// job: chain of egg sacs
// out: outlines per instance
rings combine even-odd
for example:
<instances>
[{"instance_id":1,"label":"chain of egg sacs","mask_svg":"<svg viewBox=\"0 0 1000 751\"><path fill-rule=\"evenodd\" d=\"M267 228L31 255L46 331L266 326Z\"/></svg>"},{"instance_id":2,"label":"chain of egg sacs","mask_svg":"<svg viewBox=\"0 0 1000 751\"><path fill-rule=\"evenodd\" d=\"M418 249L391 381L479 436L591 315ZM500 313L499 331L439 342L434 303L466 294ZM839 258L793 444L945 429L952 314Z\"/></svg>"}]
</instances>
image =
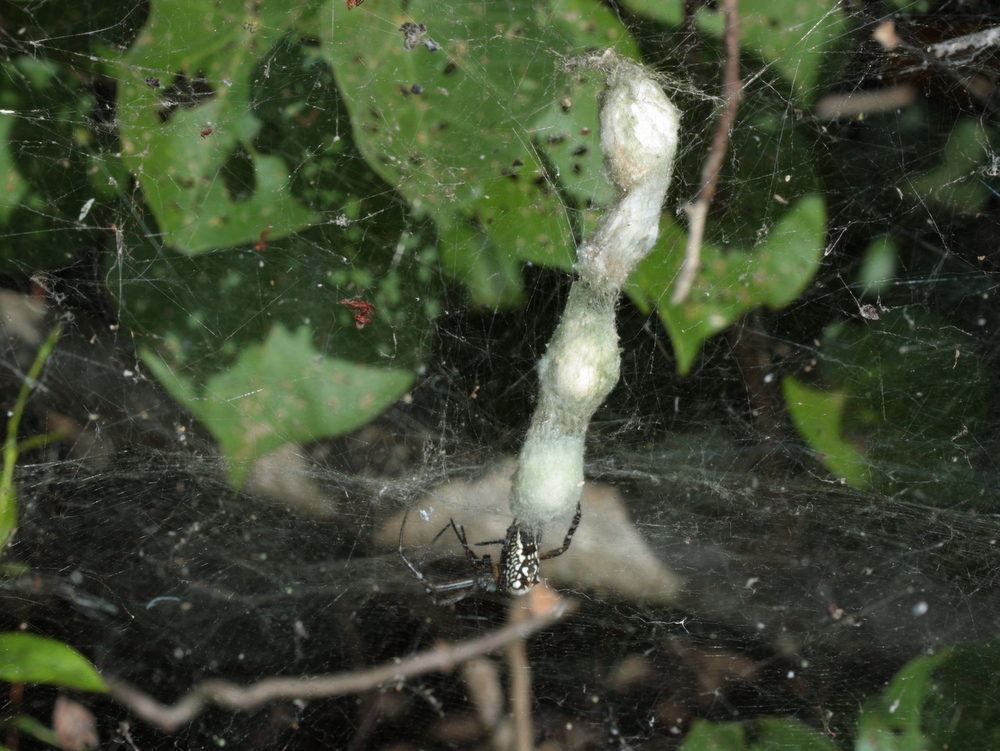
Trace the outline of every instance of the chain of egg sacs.
<instances>
[{"instance_id":1,"label":"chain of egg sacs","mask_svg":"<svg viewBox=\"0 0 1000 751\"><path fill-rule=\"evenodd\" d=\"M591 418L618 380L620 359L615 314L618 297L627 278L638 262L648 254L657 239L660 213L671 178L679 134L680 114L652 76L642 67L608 50L576 61L573 66L593 68L605 74L608 86L600 95L600 137L607 177L617 189L617 198L591 237L578 249L577 272L562 318L543 358L539 362L540 397L519 460L511 498L511 512L523 526L539 530L548 523L572 513L583 491L584 438Z\"/></svg>"}]
</instances>

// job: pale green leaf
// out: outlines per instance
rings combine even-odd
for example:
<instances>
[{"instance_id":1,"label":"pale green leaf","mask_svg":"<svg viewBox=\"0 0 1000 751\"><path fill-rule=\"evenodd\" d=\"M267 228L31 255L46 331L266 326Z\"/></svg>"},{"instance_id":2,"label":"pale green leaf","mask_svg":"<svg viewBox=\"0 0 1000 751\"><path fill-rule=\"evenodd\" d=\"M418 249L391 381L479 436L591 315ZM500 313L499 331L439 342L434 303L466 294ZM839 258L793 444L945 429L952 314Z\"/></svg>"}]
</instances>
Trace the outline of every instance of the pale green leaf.
<instances>
[{"instance_id":1,"label":"pale green leaf","mask_svg":"<svg viewBox=\"0 0 1000 751\"><path fill-rule=\"evenodd\" d=\"M355 140L369 164L408 199L414 211L432 216L439 231L441 259L450 273L468 287L474 303L498 306L520 301L520 265L527 262L570 270L574 257L573 222L557 189L567 179L575 195L610 195L601 178L595 97L600 82L588 82L578 90L567 75L568 89L552 89L551 80L562 75L565 58L599 46L621 47L625 54L635 54L635 43L608 9L571 0L478 2L463 4L461 13L435 0L387 0L338 13L332 40L323 46L350 112ZM404 34L385 34L385 29L418 18L438 48L432 52L419 42L404 50Z\"/></svg>"},{"instance_id":2,"label":"pale green leaf","mask_svg":"<svg viewBox=\"0 0 1000 751\"><path fill-rule=\"evenodd\" d=\"M951 657L951 650L943 650L935 655L918 657L908 663L892 680L881 696L867 704L859 717L856 746L856 751L924 751L930 747L930 742L922 728L922 717L924 702L932 685L931 678L933 672Z\"/></svg>"},{"instance_id":3,"label":"pale green leaf","mask_svg":"<svg viewBox=\"0 0 1000 751\"><path fill-rule=\"evenodd\" d=\"M295 26L310 6L289 6L279 0L262 0L250 15L242 0L222 0L208 4L187 0L164 0L151 4L150 17L119 66L118 107L121 117L120 130L125 164L138 178L146 201L155 214L165 241L182 251L192 253L254 241L268 228L272 240L315 223L318 217L296 202L290 191L287 168L279 159L256 153L253 142L261 123L254 114L253 77L262 54ZM220 175L227 162L238 157L249 158L254 181L244 186L249 196L233 196ZM157 79L159 86L148 83L146 79Z\"/></svg>"},{"instance_id":4,"label":"pale green leaf","mask_svg":"<svg viewBox=\"0 0 1000 751\"><path fill-rule=\"evenodd\" d=\"M14 718L12 723L18 732L32 737L55 748L62 748L58 736L53 730L29 715L21 714ZM0 751L4 751L1 746Z\"/></svg>"},{"instance_id":5,"label":"pale green leaf","mask_svg":"<svg viewBox=\"0 0 1000 751\"><path fill-rule=\"evenodd\" d=\"M0 633L0 680L32 684L51 684L96 692L107 692L107 687L95 668L77 651L60 641L33 634L18 632Z\"/></svg>"},{"instance_id":6,"label":"pale green leaf","mask_svg":"<svg viewBox=\"0 0 1000 751\"><path fill-rule=\"evenodd\" d=\"M838 747L816 730L795 719L782 717L764 717L753 721L756 732L756 739L749 751L838 751Z\"/></svg>"},{"instance_id":7,"label":"pale green leaf","mask_svg":"<svg viewBox=\"0 0 1000 751\"><path fill-rule=\"evenodd\" d=\"M681 751L745 751L746 747L745 731L740 723L713 723L703 720L695 720L692 724L687 736L681 747Z\"/></svg>"},{"instance_id":8,"label":"pale green leaf","mask_svg":"<svg viewBox=\"0 0 1000 751\"><path fill-rule=\"evenodd\" d=\"M857 487L867 487L870 481L870 467L863 454L848 440L842 436L842 420L848 397L843 393L825 391L805 385L793 376L788 375L782 381L785 405L798 431L817 454L822 463L830 472Z\"/></svg>"},{"instance_id":9,"label":"pale green leaf","mask_svg":"<svg viewBox=\"0 0 1000 751\"><path fill-rule=\"evenodd\" d=\"M826 218L825 203L819 195L810 195L798 200L774 227L764 242L752 251L726 250L703 242L701 249L701 267L688 300L680 304L670 303L669 298L683 259L686 235L670 218L661 223L661 235L654 250L639 266L631 278L630 294L642 307L654 302L669 333L681 374L688 371L706 339L730 326L740 315L762 304L777 311L799 296L817 272L825 243Z\"/></svg>"},{"instance_id":10,"label":"pale green leaf","mask_svg":"<svg viewBox=\"0 0 1000 751\"><path fill-rule=\"evenodd\" d=\"M888 289L896 275L898 263L898 253L897 248L891 237L884 235L875 239L869 244L864 253L858 275L858 283L864 294L877 294Z\"/></svg>"},{"instance_id":11,"label":"pale green leaf","mask_svg":"<svg viewBox=\"0 0 1000 751\"><path fill-rule=\"evenodd\" d=\"M742 0L739 4L739 27L743 52L753 52L782 74L803 97L815 96L822 66L845 34L847 27L840 0ZM723 13L703 7L695 14L699 28L722 40L726 18Z\"/></svg>"},{"instance_id":12,"label":"pale green leaf","mask_svg":"<svg viewBox=\"0 0 1000 751\"><path fill-rule=\"evenodd\" d=\"M312 344L309 330L303 327L292 333L276 325L264 343L246 347L232 368L210 378L203 392L197 391L187 379L172 372L152 355L145 355L145 361L176 398L187 406L208 428L222 446L230 462L232 481L237 485L241 482L252 461L287 443L305 442L344 434L369 422L406 392L415 378L411 371L375 368L340 359L324 357Z\"/></svg>"}]
</instances>

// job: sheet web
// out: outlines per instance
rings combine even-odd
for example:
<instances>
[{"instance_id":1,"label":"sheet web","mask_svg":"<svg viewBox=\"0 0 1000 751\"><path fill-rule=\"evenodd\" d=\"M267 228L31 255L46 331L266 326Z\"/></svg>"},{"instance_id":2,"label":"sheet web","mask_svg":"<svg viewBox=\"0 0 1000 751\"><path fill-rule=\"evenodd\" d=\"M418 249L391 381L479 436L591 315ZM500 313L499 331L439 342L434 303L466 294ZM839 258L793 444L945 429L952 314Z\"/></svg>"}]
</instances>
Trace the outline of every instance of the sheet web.
<instances>
[{"instance_id":1,"label":"sheet web","mask_svg":"<svg viewBox=\"0 0 1000 751\"><path fill-rule=\"evenodd\" d=\"M44 336L58 323L62 333L27 404L20 435L56 434L20 454L18 527L0 581L0 630L42 633L74 645L107 676L168 704L207 678L246 684L274 677L358 672L441 644L454 648L511 624L510 600L481 592L448 607L435 606L395 550L406 508L405 553L433 583L468 575L470 566L452 529L430 542L453 517L472 543L504 537L511 467L535 405L535 370L567 297L575 251L616 197L602 175L598 120L599 75L568 68L575 56L608 46L653 68L683 115L680 152L655 251L638 269L619 308L623 377L590 428L583 520L567 554L542 563L542 573L574 606L527 640L530 694L518 684L516 664L497 655L324 698L284 697L244 712L210 705L168 731L126 698L75 694L93 713L102 744L117 747L506 748L526 715L537 742L556 748L677 748L702 718L775 748L807 748L801 735L846 748L891 714L872 703L907 660L962 645L965 664L992 666L997 624L996 370L997 94L996 11L987 3L740 3L742 90L701 244L701 270L686 301L671 303L684 254L689 212L724 104L720 75L726 56L723 10L672 3L518 2L210 3L12 3L4 12L0 128L4 404L11 409ZM914 729L970 744L997 724L985 682L981 731L964 726L960 669L951 666ZM32 685L4 711L46 718L58 690ZM567 527L546 529L542 550L558 547ZM719 748L746 748L739 736L718 735ZM780 729L761 717L796 718Z\"/></svg>"}]
</instances>

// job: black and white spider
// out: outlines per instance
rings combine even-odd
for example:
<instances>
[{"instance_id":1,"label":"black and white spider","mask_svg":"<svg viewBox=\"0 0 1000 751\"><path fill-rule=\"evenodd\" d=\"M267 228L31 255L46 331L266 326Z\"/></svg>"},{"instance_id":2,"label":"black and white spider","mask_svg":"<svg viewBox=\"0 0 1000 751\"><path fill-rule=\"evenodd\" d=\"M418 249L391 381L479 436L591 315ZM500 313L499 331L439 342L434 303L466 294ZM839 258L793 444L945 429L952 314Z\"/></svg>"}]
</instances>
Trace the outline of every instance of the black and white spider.
<instances>
[{"instance_id":1,"label":"black and white spider","mask_svg":"<svg viewBox=\"0 0 1000 751\"><path fill-rule=\"evenodd\" d=\"M569 548L581 518L582 510L579 503L561 547L539 555L538 548L542 538L524 529L514 520L508 528L504 539L477 543L474 546L501 545L499 564L494 564L490 555L477 556L469 546L464 529L452 519L434 538L417 565L422 565L427 554L437 541L449 528L453 529L473 570L466 576L440 583L431 582L405 555L403 549L403 537L409 510L405 514L400 528L398 552L402 560L420 581L435 604L444 606L453 604L477 592L502 592L513 595L525 595L539 582L539 562L559 556Z\"/></svg>"}]
</instances>

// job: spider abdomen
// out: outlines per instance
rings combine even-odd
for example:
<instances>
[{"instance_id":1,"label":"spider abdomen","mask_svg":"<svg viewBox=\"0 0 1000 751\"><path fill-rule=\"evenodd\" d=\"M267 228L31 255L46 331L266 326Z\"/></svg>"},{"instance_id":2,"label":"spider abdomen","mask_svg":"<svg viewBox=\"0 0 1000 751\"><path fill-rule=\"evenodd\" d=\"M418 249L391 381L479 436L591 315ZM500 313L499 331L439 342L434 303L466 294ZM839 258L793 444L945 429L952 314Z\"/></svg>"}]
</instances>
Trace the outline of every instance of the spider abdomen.
<instances>
[{"instance_id":1,"label":"spider abdomen","mask_svg":"<svg viewBox=\"0 0 1000 751\"><path fill-rule=\"evenodd\" d=\"M516 521L508 528L501 554L498 587L512 595L523 595L530 591L538 582L539 562L537 542L533 535L522 531Z\"/></svg>"}]
</instances>

